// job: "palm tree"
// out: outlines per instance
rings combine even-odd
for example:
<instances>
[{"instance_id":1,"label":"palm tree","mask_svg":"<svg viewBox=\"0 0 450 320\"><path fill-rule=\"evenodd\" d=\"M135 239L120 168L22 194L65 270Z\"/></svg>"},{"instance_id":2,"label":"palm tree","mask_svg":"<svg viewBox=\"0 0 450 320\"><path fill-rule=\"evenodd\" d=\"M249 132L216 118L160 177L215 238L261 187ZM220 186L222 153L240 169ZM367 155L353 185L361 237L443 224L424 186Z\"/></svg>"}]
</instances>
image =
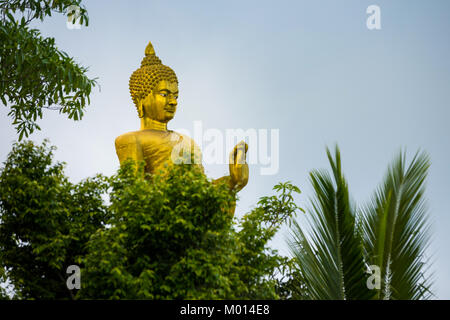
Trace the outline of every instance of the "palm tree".
<instances>
[{"instance_id":1,"label":"palm tree","mask_svg":"<svg viewBox=\"0 0 450 320\"><path fill-rule=\"evenodd\" d=\"M401 153L395 158L382 183L368 204L359 209L350 199L348 186L341 169L340 149L336 147L334 160L328 148L327 153L333 175L323 170L315 170L310 173L310 179L315 193L311 203L311 215L308 220L308 230L302 228L297 221L293 223L291 238L288 243L295 262L296 268L292 297L298 299L325 299L329 300L342 299L426 299L432 296L430 291L431 283L430 277L427 273L428 262L423 259L430 240L430 233L424 197L424 183L430 163L429 157L424 153L417 153L406 169L405 162L405 154Z\"/></svg>"}]
</instances>

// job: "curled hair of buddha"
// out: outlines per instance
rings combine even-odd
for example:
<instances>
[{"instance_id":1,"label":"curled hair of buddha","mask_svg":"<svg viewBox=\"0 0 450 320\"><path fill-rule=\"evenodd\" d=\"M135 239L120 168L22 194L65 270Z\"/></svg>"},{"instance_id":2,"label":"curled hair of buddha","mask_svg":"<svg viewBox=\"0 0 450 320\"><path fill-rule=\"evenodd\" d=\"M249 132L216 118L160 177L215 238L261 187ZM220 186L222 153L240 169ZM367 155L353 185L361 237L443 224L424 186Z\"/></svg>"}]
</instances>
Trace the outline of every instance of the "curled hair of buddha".
<instances>
[{"instance_id":1,"label":"curled hair of buddha","mask_svg":"<svg viewBox=\"0 0 450 320\"><path fill-rule=\"evenodd\" d=\"M138 108L138 100L145 97L156 87L159 82L164 80L178 83L178 80L174 71L170 67L163 65L160 59L156 55L151 43L150 41L145 50L145 56L141 63L141 67L132 73L129 82L129 88L131 96L136 108Z\"/></svg>"}]
</instances>

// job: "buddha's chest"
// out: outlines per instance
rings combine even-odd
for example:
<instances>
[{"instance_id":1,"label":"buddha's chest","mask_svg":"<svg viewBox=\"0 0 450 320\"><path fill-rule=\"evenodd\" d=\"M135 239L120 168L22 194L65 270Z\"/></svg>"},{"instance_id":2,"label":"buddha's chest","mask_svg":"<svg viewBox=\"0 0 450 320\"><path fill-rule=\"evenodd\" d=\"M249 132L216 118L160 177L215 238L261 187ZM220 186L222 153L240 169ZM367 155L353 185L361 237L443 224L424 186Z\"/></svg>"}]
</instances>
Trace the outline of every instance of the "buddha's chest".
<instances>
[{"instance_id":1,"label":"buddha's chest","mask_svg":"<svg viewBox=\"0 0 450 320\"><path fill-rule=\"evenodd\" d=\"M147 171L154 173L156 169L161 167L167 162L175 164L183 163L190 163L190 161L201 163L201 151L191 138L172 132L158 132L150 135L150 134L141 138L141 144L143 156L146 163Z\"/></svg>"}]
</instances>

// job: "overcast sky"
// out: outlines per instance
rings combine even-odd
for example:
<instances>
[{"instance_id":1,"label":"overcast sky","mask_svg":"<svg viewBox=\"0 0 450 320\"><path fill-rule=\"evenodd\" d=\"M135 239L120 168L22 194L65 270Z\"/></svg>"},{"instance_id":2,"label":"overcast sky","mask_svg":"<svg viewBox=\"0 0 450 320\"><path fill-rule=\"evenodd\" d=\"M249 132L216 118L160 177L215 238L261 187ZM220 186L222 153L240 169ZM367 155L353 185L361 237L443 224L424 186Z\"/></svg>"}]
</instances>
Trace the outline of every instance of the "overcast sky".
<instances>
[{"instance_id":1,"label":"overcast sky","mask_svg":"<svg viewBox=\"0 0 450 320\"><path fill-rule=\"evenodd\" d=\"M435 287L438 298L450 299L450 218L448 200L450 193L449 111L450 101L450 2L445 0L347 1L198 1L84 0L90 16L90 25L77 30L66 29L66 17L58 15L37 25L45 36L55 37L57 45L90 69L89 74L97 78L102 90L95 89L83 121L73 122L54 111L44 112L45 119L39 122L43 130L30 137L37 142L47 137L57 148L56 159L67 162L66 172L74 182L98 173L112 175L119 166L113 141L119 134L139 129L139 121L128 91L128 78L139 67L147 42L151 40L159 57L178 74L180 94L177 114L168 128L193 130L193 122L201 119L204 129L279 129L280 167L277 175L260 175L260 165L251 165L249 183L241 193L237 211L238 217L250 210L261 196L272 194L272 188L277 182L290 180L303 190L298 204L305 207L311 192L307 174L313 168L328 168L325 147L338 143L341 149L344 170L354 199L361 204L368 200L381 180L388 165L401 148L406 148L410 157L420 148L430 153L432 163L426 191L432 220L434 224L433 244L429 253L435 261L436 279ZM8 110L2 106L0 110L0 161L4 161L17 136L7 115ZM381 30L368 30L366 8L374 3L381 8ZM225 165L205 165L208 175L214 179L228 173ZM287 253L284 237L278 236L273 245Z\"/></svg>"}]
</instances>

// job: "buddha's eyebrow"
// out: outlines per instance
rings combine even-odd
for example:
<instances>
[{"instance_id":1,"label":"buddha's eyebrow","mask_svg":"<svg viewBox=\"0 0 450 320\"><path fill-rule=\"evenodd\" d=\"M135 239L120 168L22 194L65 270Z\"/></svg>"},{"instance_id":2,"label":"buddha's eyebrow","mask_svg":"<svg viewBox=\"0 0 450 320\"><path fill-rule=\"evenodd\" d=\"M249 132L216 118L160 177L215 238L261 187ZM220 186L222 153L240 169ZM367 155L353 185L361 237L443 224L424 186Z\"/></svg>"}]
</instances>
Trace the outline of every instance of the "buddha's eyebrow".
<instances>
[{"instance_id":1,"label":"buddha's eyebrow","mask_svg":"<svg viewBox=\"0 0 450 320\"><path fill-rule=\"evenodd\" d=\"M168 89L161 89L160 92L166 92L170 93L172 92ZM178 94L178 90L174 92L174 94Z\"/></svg>"}]
</instances>

